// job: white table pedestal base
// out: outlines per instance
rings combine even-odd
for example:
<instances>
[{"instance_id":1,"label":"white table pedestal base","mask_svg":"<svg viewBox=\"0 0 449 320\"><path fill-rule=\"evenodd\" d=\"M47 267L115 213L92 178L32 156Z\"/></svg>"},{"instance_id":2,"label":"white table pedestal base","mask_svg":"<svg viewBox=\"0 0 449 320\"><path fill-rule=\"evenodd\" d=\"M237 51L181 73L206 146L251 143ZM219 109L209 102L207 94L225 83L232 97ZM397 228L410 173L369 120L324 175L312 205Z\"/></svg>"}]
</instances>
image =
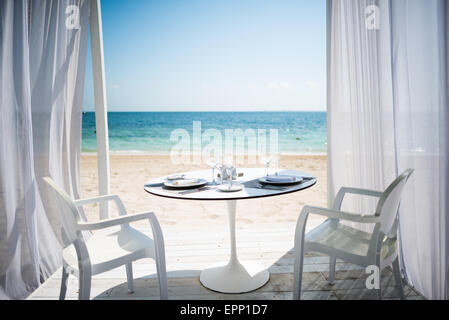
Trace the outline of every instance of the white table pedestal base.
<instances>
[{"instance_id":1,"label":"white table pedestal base","mask_svg":"<svg viewBox=\"0 0 449 320\"><path fill-rule=\"evenodd\" d=\"M240 263L237 257L235 230L236 200L229 200L227 203L229 217L231 242L231 257L228 264L204 270L200 276L200 282L207 288L222 293L244 293L256 290L266 284L269 279L269 272L263 267L253 263Z\"/></svg>"},{"instance_id":2,"label":"white table pedestal base","mask_svg":"<svg viewBox=\"0 0 449 320\"><path fill-rule=\"evenodd\" d=\"M227 265L212 268L202 271L200 278L201 283L207 288L220 293L234 293L234 294L250 292L260 288L268 282L270 276L268 271L258 264L250 263L246 263L242 264L238 262L236 263L231 263Z\"/></svg>"}]
</instances>

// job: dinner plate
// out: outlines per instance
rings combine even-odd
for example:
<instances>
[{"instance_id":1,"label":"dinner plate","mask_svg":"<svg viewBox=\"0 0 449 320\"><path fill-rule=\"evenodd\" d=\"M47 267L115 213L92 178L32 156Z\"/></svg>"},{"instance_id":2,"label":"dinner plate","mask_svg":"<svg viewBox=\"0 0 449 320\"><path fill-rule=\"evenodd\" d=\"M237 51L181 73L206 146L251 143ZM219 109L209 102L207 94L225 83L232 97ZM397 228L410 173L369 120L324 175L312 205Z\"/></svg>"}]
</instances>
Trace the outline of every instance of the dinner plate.
<instances>
[{"instance_id":1,"label":"dinner plate","mask_svg":"<svg viewBox=\"0 0 449 320\"><path fill-rule=\"evenodd\" d=\"M200 187L205 185L209 182L208 181L204 179L185 179L181 180L168 181L164 182L165 187L173 188L177 188L181 189L186 188ZM192 182L190 183L186 183L186 180L192 180Z\"/></svg>"},{"instance_id":2,"label":"dinner plate","mask_svg":"<svg viewBox=\"0 0 449 320\"><path fill-rule=\"evenodd\" d=\"M263 177L259 179L259 183L260 182L264 184L277 185L289 185L301 183L303 180L303 178L302 177L290 176L286 176L285 177L294 178L293 180L289 181L271 181L266 178L268 177ZM280 175L277 177L284 177L284 176Z\"/></svg>"},{"instance_id":3,"label":"dinner plate","mask_svg":"<svg viewBox=\"0 0 449 320\"><path fill-rule=\"evenodd\" d=\"M223 192L237 192L243 190L243 186L242 185L233 183L230 189L228 184L224 184L217 187L217 189Z\"/></svg>"}]
</instances>

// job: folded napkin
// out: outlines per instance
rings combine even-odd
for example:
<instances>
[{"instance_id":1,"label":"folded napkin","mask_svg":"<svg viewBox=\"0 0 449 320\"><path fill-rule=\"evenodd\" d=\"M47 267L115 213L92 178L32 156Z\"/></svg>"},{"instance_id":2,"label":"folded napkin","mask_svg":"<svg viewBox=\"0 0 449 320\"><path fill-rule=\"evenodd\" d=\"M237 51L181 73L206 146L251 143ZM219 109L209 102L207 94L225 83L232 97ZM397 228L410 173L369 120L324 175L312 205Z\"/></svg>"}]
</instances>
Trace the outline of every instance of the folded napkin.
<instances>
[{"instance_id":1,"label":"folded napkin","mask_svg":"<svg viewBox=\"0 0 449 320\"><path fill-rule=\"evenodd\" d=\"M186 176L183 174L177 174L169 176L168 175L167 180L171 181L174 180L180 180L184 178Z\"/></svg>"},{"instance_id":2,"label":"folded napkin","mask_svg":"<svg viewBox=\"0 0 449 320\"><path fill-rule=\"evenodd\" d=\"M277 175L279 176L272 175L272 176L265 177L267 181L276 182L291 182L295 181L295 177L291 176L287 176Z\"/></svg>"},{"instance_id":3,"label":"folded napkin","mask_svg":"<svg viewBox=\"0 0 449 320\"><path fill-rule=\"evenodd\" d=\"M172 184L177 186L181 186L193 184L198 182L200 180L196 179L186 179L182 180L178 180L173 182Z\"/></svg>"}]
</instances>

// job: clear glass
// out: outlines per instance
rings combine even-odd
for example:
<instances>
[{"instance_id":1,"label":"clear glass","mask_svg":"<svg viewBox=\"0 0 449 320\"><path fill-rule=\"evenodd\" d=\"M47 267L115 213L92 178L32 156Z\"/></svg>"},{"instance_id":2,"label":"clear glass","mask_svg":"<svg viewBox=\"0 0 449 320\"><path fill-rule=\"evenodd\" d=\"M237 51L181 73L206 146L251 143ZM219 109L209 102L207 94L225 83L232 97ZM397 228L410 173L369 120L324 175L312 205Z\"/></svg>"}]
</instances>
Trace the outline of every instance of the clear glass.
<instances>
[{"instance_id":1,"label":"clear glass","mask_svg":"<svg viewBox=\"0 0 449 320\"><path fill-rule=\"evenodd\" d=\"M217 164L216 169L218 170L220 174L217 178L216 180L216 184L219 185L223 184L223 180L224 172L225 171L223 165Z\"/></svg>"},{"instance_id":2,"label":"clear glass","mask_svg":"<svg viewBox=\"0 0 449 320\"><path fill-rule=\"evenodd\" d=\"M216 184L215 171L216 167L217 169L218 164L214 162L206 162L206 164L210 167L212 171L212 175L211 184Z\"/></svg>"},{"instance_id":3,"label":"clear glass","mask_svg":"<svg viewBox=\"0 0 449 320\"><path fill-rule=\"evenodd\" d=\"M263 156L260 159L262 163L265 167L266 171L266 176L270 175L269 174L269 172L268 172L270 164L272 160L272 157L267 155Z\"/></svg>"},{"instance_id":4,"label":"clear glass","mask_svg":"<svg viewBox=\"0 0 449 320\"><path fill-rule=\"evenodd\" d=\"M231 189L232 187L233 172L235 168L234 165L233 160L233 156L231 155L226 155L225 157L225 161L224 166L226 171L228 183L228 188Z\"/></svg>"},{"instance_id":5,"label":"clear glass","mask_svg":"<svg viewBox=\"0 0 449 320\"><path fill-rule=\"evenodd\" d=\"M226 170L228 182L228 188L231 189L232 187L233 176L234 170L235 169L233 165L228 164L227 166L226 164Z\"/></svg>"}]
</instances>

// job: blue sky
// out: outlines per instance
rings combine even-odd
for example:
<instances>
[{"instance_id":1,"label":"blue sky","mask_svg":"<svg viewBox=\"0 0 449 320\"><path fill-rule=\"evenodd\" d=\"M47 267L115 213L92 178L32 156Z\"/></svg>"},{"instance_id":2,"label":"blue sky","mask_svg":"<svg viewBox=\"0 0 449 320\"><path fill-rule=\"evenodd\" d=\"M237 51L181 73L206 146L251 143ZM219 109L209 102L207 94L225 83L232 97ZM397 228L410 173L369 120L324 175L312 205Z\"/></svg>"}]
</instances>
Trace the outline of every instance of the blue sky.
<instances>
[{"instance_id":1,"label":"blue sky","mask_svg":"<svg viewBox=\"0 0 449 320\"><path fill-rule=\"evenodd\" d=\"M102 8L108 105L110 111L145 111L298 110L312 111L325 110L326 60L326 0L163 0L158 1L142 0L103 0ZM89 45L84 105L86 112L94 109L93 89Z\"/></svg>"}]
</instances>

